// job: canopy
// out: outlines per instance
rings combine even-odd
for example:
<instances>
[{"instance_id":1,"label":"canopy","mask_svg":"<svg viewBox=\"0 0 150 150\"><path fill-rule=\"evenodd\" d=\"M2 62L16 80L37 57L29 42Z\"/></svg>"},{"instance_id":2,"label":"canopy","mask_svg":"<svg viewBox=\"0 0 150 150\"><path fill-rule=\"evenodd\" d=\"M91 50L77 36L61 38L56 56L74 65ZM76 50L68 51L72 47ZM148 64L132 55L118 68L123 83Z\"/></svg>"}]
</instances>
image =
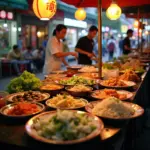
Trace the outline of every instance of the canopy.
<instances>
[{"instance_id":1,"label":"canopy","mask_svg":"<svg viewBox=\"0 0 150 150\"><path fill-rule=\"evenodd\" d=\"M98 0L61 0L64 2L68 4L73 5L77 7L97 7L98 5ZM150 0L117 0L117 4L121 7L137 6L145 5L150 4ZM110 5L112 1L113 0L102 0L102 8L108 8Z\"/></svg>"},{"instance_id":2,"label":"canopy","mask_svg":"<svg viewBox=\"0 0 150 150\"><path fill-rule=\"evenodd\" d=\"M140 13L138 17L141 18L150 19L150 13ZM128 14L127 12L126 17L130 18L134 18L137 19L137 14L129 13Z\"/></svg>"},{"instance_id":3,"label":"canopy","mask_svg":"<svg viewBox=\"0 0 150 150\"><path fill-rule=\"evenodd\" d=\"M2 6L14 8L21 9L27 9L28 8L28 4L26 0L0 0L0 5Z\"/></svg>"}]
</instances>

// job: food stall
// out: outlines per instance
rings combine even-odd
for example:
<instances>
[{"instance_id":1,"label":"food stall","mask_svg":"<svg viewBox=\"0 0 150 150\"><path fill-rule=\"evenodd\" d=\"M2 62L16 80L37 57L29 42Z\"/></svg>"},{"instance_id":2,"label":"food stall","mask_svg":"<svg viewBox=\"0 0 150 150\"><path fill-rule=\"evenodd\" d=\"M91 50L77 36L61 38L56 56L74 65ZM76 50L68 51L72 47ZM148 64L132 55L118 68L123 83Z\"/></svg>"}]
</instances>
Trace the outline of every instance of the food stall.
<instances>
[{"instance_id":1,"label":"food stall","mask_svg":"<svg viewBox=\"0 0 150 150\"><path fill-rule=\"evenodd\" d=\"M150 71L147 72L144 68L142 63L136 59L132 60L126 57L122 57L110 63L104 63L102 68L103 72L103 79L98 79L98 68L91 66L71 66L68 70L70 71L56 71L45 77L45 80L41 81L32 74L25 71L21 76L12 80L8 86L8 92L11 93L3 98L7 104L1 108L0 125L0 143L7 148L24 149L51 148L72 149L91 148L104 150L129 149L135 147L135 142L136 136L140 134L146 119L143 111L150 105L148 100L149 96L148 92L149 86L148 84ZM109 71L109 77L107 75Z\"/></svg>"}]
</instances>

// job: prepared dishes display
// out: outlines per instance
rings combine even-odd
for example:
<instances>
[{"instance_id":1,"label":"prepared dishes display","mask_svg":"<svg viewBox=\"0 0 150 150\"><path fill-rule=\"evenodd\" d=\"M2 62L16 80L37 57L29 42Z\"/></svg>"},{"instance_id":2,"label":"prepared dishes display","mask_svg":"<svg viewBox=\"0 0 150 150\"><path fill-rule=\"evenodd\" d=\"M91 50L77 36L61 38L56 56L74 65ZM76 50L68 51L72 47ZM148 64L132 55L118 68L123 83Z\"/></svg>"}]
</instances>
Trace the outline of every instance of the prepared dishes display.
<instances>
[{"instance_id":1,"label":"prepared dishes display","mask_svg":"<svg viewBox=\"0 0 150 150\"><path fill-rule=\"evenodd\" d=\"M117 78L109 78L108 80L104 80L100 82L100 85L107 87L115 87L113 88L117 87L115 88L119 87L123 87L121 88L126 87L130 87L135 86L135 83L131 81L120 80L117 76Z\"/></svg>"},{"instance_id":2,"label":"prepared dishes display","mask_svg":"<svg viewBox=\"0 0 150 150\"><path fill-rule=\"evenodd\" d=\"M111 97L115 97L121 100L131 99L130 98L134 95L132 93L124 90L120 90L110 89L103 89L101 90L97 90L92 92L91 97L95 98L96 99L105 99Z\"/></svg>"},{"instance_id":3,"label":"prepared dishes display","mask_svg":"<svg viewBox=\"0 0 150 150\"><path fill-rule=\"evenodd\" d=\"M39 112L43 111L45 107L44 106L43 104L37 103L23 102L19 102L17 103L13 103L5 106L1 109L1 113L6 116L14 116L14 117L20 116L24 117L22 116L28 116L39 113Z\"/></svg>"},{"instance_id":4,"label":"prepared dishes display","mask_svg":"<svg viewBox=\"0 0 150 150\"><path fill-rule=\"evenodd\" d=\"M139 82L140 80L139 76L135 73L136 72L130 69L129 69L125 71L125 73L120 76L120 79L123 80L130 81Z\"/></svg>"},{"instance_id":5,"label":"prepared dishes display","mask_svg":"<svg viewBox=\"0 0 150 150\"><path fill-rule=\"evenodd\" d=\"M83 77L74 76L68 79L63 79L59 81L59 84L66 85L74 85L79 84L92 85L96 84L96 81L92 79L83 78Z\"/></svg>"},{"instance_id":6,"label":"prepared dishes display","mask_svg":"<svg viewBox=\"0 0 150 150\"><path fill-rule=\"evenodd\" d=\"M59 90L65 88L61 85L55 84L44 84L46 85L42 85L40 88L40 90L47 91L55 90Z\"/></svg>"},{"instance_id":7,"label":"prepared dishes display","mask_svg":"<svg viewBox=\"0 0 150 150\"><path fill-rule=\"evenodd\" d=\"M80 111L66 110L59 110L56 112L57 111L52 111L41 114L30 119L27 123L25 127L28 134L32 137L43 142L54 144L73 144L83 142L92 138L99 135L103 128L103 124L101 120L95 116L92 115L85 112Z\"/></svg>"},{"instance_id":8,"label":"prepared dishes display","mask_svg":"<svg viewBox=\"0 0 150 150\"><path fill-rule=\"evenodd\" d=\"M86 106L86 110L91 113L98 116L110 119L126 119L135 118L140 116L144 113L144 109L141 107L135 104L127 102L122 101L114 97L110 97L100 101L90 102L92 103Z\"/></svg>"},{"instance_id":9,"label":"prepared dishes display","mask_svg":"<svg viewBox=\"0 0 150 150\"><path fill-rule=\"evenodd\" d=\"M46 101L46 105L53 108L66 109L75 109L84 107L88 102L84 99L80 98L75 98L70 95L64 95L66 94L62 95L58 94L58 95Z\"/></svg>"},{"instance_id":10,"label":"prepared dishes display","mask_svg":"<svg viewBox=\"0 0 150 150\"><path fill-rule=\"evenodd\" d=\"M93 66L86 66L82 67L79 71L78 69L78 72L83 72L85 73L88 72L86 73L91 72L98 72L98 68L97 68Z\"/></svg>"},{"instance_id":11,"label":"prepared dishes display","mask_svg":"<svg viewBox=\"0 0 150 150\"><path fill-rule=\"evenodd\" d=\"M38 102L43 101L49 98L51 96L47 93L43 93L36 91L29 91L25 92L21 92L13 94L12 94L5 98L10 102L21 102L25 101L34 102Z\"/></svg>"}]
</instances>

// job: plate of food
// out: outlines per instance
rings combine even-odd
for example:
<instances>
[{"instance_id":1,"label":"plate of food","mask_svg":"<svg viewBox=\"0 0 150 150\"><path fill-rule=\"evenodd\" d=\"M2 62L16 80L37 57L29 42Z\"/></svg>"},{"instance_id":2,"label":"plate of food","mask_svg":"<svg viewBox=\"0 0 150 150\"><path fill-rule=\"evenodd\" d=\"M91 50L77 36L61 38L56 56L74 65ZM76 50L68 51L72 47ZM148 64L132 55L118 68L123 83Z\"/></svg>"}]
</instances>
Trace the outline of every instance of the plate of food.
<instances>
[{"instance_id":1,"label":"plate of food","mask_svg":"<svg viewBox=\"0 0 150 150\"><path fill-rule=\"evenodd\" d=\"M107 80L104 80L100 81L100 85L104 87L111 88L119 88L117 89L123 88L121 89L125 88L129 88L134 86L137 84L135 82L129 81L121 80L117 77L118 78L111 78Z\"/></svg>"},{"instance_id":2,"label":"plate of food","mask_svg":"<svg viewBox=\"0 0 150 150\"><path fill-rule=\"evenodd\" d=\"M97 117L91 114L82 111L70 110L59 110L55 111L51 111L40 114L32 118L26 123L25 128L26 131L29 136L41 142L52 144L67 145L71 144L75 144L87 141L92 139L95 137L99 136L104 127L104 125L102 121Z\"/></svg>"},{"instance_id":3,"label":"plate of food","mask_svg":"<svg viewBox=\"0 0 150 150\"><path fill-rule=\"evenodd\" d=\"M52 71L51 74L63 74L67 71L61 70L55 70L57 71Z\"/></svg>"},{"instance_id":4,"label":"plate of food","mask_svg":"<svg viewBox=\"0 0 150 150\"><path fill-rule=\"evenodd\" d=\"M79 74L75 74L75 76L84 77L94 79L99 79L99 74L97 73L77 73Z\"/></svg>"},{"instance_id":5,"label":"plate of food","mask_svg":"<svg viewBox=\"0 0 150 150\"><path fill-rule=\"evenodd\" d=\"M136 104L128 102L122 101L114 97L110 97L100 101L94 101L87 104L85 108L87 112L92 113L92 114L103 118L117 120L124 120L136 118L144 114L144 109L140 106Z\"/></svg>"},{"instance_id":6,"label":"plate of food","mask_svg":"<svg viewBox=\"0 0 150 150\"><path fill-rule=\"evenodd\" d=\"M83 67L79 70L77 71L83 73L87 73L98 72L98 68L97 68L93 66L85 66Z\"/></svg>"},{"instance_id":7,"label":"plate of food","mask_svg":"<svg viewBox=\"0 0 150 150\"><path fill-rule=\"evenodd\" d=\"M82 84L91 86L96 84L96 80L83 77L73 76L73 77L66 79L62 79L58 81L55 82L58 83L62 85L71 85Z\"/></svg>"},{"instance_id":8,"label":"plate of food","mask_svg":"<svg viewBox=\"0 0 150 150\"><path fill-rule=\"evenodd\" d=\"M70 86L69 86L65 88L67 92L71 95L77 97L86 96L94 89L91 87L87 86L83 84L76 84L78 85Z\"/></svg>"},{"instance_id":9,"label":"plate of food","mask_svg":"<svg viewBox=\"0 0 150 150\"><path fill-rule=\"evenodd\" d=\"M55 109L77 109L85 107L85 106L88 102L88 101L82 98L74 98L73 96L64 94L58 94L58 95L52 98L47 100L46 103L47 106Z\"/></svg>"},{"instance_id":10,"label":"plate of food","mask_svg":"<svg viewBox=\"0 0 150 150\"><path fill-rule=\"evenodd\" d=\"M9 104L1 108L0 113L1 111L1 114L7 117L16 118L20 118L29 117L37 114L42 112L43 110L44 112L45 107L44 105L40 103L30 102L17 102L19 103L15 103Z\"/></svg>"},{"instance_id":11,"label":"plate of food","mask_svg":"<svg viewBox=\"0 0 150 150\"><path fill-rule=\"evenodd\" d=\"M7 101L12 103L13 102L21 102L25 101L34 102L40 102L44 101L50 97L51 96L47 93L42 93L38 91L28 91L24 92L21 92L12 94L7 96L6 99Z\"/></svg>"},{"instance_id":12,"label":"plate of food","mask_svg":"<svg viewBox=\"0 0 150 150\"><path fill-rule=\"evenodd\" d=\"M84 65L76 65L72 66L67 66L68 69L72 69L77 70L81 69L83 66Z\"/></svg>"},{"instance_id":13,"label":"plate of food","mask_svg":"<svg viewBox=\"0 0 150 150\"><path fill-rule=\"evenodd\" d=\"M63 91L64 87L63 85L53 84L52 83L50 84L47 83L46 85L46 83L40 87L40 90L44 92L50 93L51 96L54 96L60 93L61 91L62 89Z\"/></svg>"},{"instance_id":14,"label":"plate of food","mask_svg":"<svg viewBox=\"0 0 150 150\"><path fill-rule=\"evenodd\" d=\"M120 75L120 79L123 80L136 82L140 82L140 77L134 72L136 71L131 70L127 70L123 73L125 74Z\"/></svg>"},{"instance_id":15,"label":"plate of food","mask_svg":"<svg viewBox=\"0 0 150 150\"><path fill-rule=\"evenodd\" d=\"M91 93L91 97L98 100L99 99L100 100L101 99L105 99L113 96L114 97L115 97L121 100L125 100L129 99L133 97L133 93L131 92L130 92L123 90L109 89L101 89L103 90L98 90L94 91Z\"/></svg>"}]
</instances>

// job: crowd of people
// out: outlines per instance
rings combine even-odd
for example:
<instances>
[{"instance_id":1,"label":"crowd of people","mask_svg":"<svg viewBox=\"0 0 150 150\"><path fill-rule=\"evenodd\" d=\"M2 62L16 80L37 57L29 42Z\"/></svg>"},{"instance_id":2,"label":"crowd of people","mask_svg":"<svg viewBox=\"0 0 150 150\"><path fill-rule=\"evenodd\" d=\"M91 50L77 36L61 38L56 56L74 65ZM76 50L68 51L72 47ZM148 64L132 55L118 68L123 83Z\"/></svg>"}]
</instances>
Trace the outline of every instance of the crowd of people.
<instances>
[{"instance_id":1,"label":"crowd of people","mask_svg":"<svg viewBox=\"0 0 150 150\"><path fill-rule=\"evenodd\" d=\"M71 55L72 56L77 60L78 64L88 65L92 65L92 60L98 61L98 43L93 40L96 36L98 32L98 28L96 26L92 26L90 27L87 35L79 39L75 47L75 48L74 52L70 52L65 37L67 32L67 28L66 26L62 24L58 24L55 29L51 38L48 38L48 35L45 35L44 38L42 45L40 48L33 50L32 46L28 46L23 52L19 49L22 49L22 44L21 35L19 35L18 44L19 45L14 45L12 50L9 52L7 57L10 61L12 64L17 74L20 75L19 66L19 64L26 64L27 68L28 71L32 72L32 69L35 68L40 71L43 69L44 74L48 74L52 72L53 71L59 70L61 69L61 65L64 64L65 66L69 66L67 56ZM103 36L102 41L102 55L104 56L107 54L109 57L109 62L113 59L115 51L119 49L120 56L122 54L128 54L132 51L130 39L133 35L133 30L129 29L127 32L127 35L125 39L121 38L119 42L116 42L116 41L113 35L108 39L106 40Z\"/></svg>"}]
</instances>

